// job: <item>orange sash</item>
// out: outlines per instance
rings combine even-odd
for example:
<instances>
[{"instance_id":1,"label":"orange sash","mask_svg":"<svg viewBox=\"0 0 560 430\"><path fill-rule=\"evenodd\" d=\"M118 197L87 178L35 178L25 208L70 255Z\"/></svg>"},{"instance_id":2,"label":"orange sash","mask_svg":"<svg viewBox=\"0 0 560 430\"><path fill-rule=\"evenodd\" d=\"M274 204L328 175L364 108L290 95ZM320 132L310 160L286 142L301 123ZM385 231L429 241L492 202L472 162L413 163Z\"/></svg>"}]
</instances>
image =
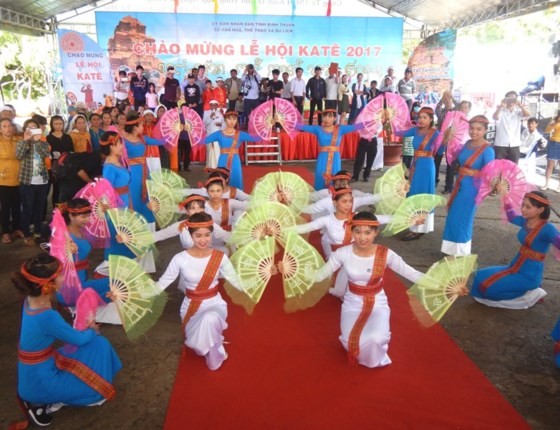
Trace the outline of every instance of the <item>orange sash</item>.
<instances>
[{"instance_id":1,"label":"orange sash","mask_svg":"<svg viewBox=\"0 0 560 430\"><path fill-rule=\"evenodd\" d=\"M539 225L535 226L531 232L527 235L523 244L519 252L519 256L516 262L509 268L497 272L485 280L480 284L479 289L482 295L485 295L487 289L493 284L504 277L513 273L516 273L527 259L531 259L539 261L544 261L545 255L531 249L531 245L534 240L547 223L544 219Z\"/></svg>"},{"instance_id":2,"label":"orange sash","mask_svg":"<svg viewBox=\"0 0 560 430\"><path fill-rule=\"evenodd\" d=\"M145 201L147 198L147 194L146 181L148 178L148 169L146 161L146 159L143 155L142 157L137 157L128 159L129 166L137 165L141 165L142 167L142 199ZM135 208L136 211L140 208Z\"/></svg>"},{"instance_id":3,"label":"orange sash","mask_svg":"<svg viewBox=\"0 0 560 430\"><path fill-rule=\"evenodd\" d=\"M331 140L331 144L329 146L319 147L319 152L328 152L328 156L327 161L325 172L324 174L330 176L332 173L332 164L335 151L336 152L340 152L340 148L337 146L337 142L339 134L339 127L335 125L334 128Z\"/></svg>"},{"instance_id":4,"label":"orange sash","mask_svg":"<svg viewBox=\"0 0 560 430\"><path fill-rule=\"evenodd\" d=\"M189 320L198 310L203 300L215 296L218 292L218 287L211 289L209 288L212 282L215 278L218 272L223 256L223 252L213 249L209 262L199 283L194 291L187 290L186 294L191 300L186 313L182 321L182 329L184 334L185 328Z\"/></svg>"},{"instance_id":5,"label":"orange sash","mask_svg":"<svg viewBox=\"0 0 560 430\"><path fill-rule=\"evenodd\" d=\"M220 226L225 229L230 226L230 210L229 199L222 199L221 212L221 222Z\"/></svg>"},{"instance_id":6,"label":"orange sash","mask_svg":"<svg viewBox=\"0 0 560 430\"><path fill-rule=\"evenodd\" d=\"M89 260L87 259L83 260L79 260L74 262L75 268L76 271L87 270L89 267Z\"/></svg>"},{"instance_id":7,"label":"orange sash","mask_svg":"<svg viewBox=\"0 0 560 430\"><path fill-rule=\"evenodd\" d=\"M346 246L350 245L352 242L352 227L349 221L353 218L354 213L350 213L348 218L344 223L345 233L342 244L331 244L331 251L334 252L340 248ZM336 282L340 269L333 274L332 283L335 287Z\"/></svg>"},{"instance_id":8,"label":"orange sash","mask_svg":"<svg viewBox=\"0 0 560 430\"><path fill-rule=\"evenodd\" d=\"M62 355L51 347L43 350L34 352L18 351L18 358L21 363L32 365L38 364L54 357L56 367L61 370L69 372L93 389L105 398L111 400L115 397L116 391L110 383L91 369L82 363L74 359Z\"/></svg>"},{"instance_id":9,"label":"orange sash","mask_svg":"<svg viewBox=\"0 0 560 430\"><path fill-rule=\"evenodd\" d=\"M227 169L231 171L231 167L234 154L238 154L238 148L237 148L239 141L240 133L237 129L233 137L233 141L231 147L229 148L224 148L220 149L220 153L223 154L227 154L227 160L226 165Z\"/></svg>"},{"instance_id":10,"label":"orange sash","mask_svg":"<svg viewBox=\"0 0 560 430\"><path fill-rule=\"evenodd\" d=\"M409 179L409 183L412 184L412 180L415 172L415 168L417 160L420 157L432 156L432 153L429 151L425 151L425 148L429 143L436 130L435 129L431 129L424 138L419 147L414 153L414 158L410 170Z\"/></svg>"},{"instance_id":11,"label":"orange sash","mask_svg":"<svg viewBox=\"0 0 560 430\"><path fill-rule=\"evenodd\" d=\"M350 334L348 342L348 359L351 364L357 364L357 358L360 352L360 347L359 342L361 334L366 323L373 310L375 302L375 295L382 290L383 282L383 276L386 266L388 248L378 245L375 253L373 267L371 276L366 286L360 286L349 282L349 288L352 293L359 295L363 297L363 306L360 314L355 322Z\"/></svg>"},{"instance_id":12,"label":"orange sash","mask_svg":"<svg viewBox=\"0 0 560 430\"><path fill-rule=\"evenodd\" d=\"M471 156L467 159L465 163L459 170L459 175L456 181L451 195L448 201L447 208L449 209L457 194L461 183L465 176L476 176L479 171L475 169L472 169L472 166L478 158L484 151L488 146L487 144L483 144L475 150Z\"/></svg>"}]
</instances>

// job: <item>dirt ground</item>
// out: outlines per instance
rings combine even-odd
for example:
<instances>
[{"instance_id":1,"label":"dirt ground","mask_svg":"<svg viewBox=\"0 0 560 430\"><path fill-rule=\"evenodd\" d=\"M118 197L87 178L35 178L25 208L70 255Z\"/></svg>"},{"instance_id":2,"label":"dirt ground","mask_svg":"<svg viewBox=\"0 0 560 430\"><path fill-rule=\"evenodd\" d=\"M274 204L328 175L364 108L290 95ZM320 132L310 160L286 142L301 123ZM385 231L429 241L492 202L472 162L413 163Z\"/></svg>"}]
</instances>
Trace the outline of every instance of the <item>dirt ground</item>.
<instances>
[{"instance_id":1,"label":"dirt ground","mask_svg":"<svg viewBox=\"0 0 560 430\"><path fill-rule=\"evenodd\" d=\"M557 287L560 277L560 265L548 255L542 287L549 293L544 302L528 310L519 311L492 309L476 303L469 297L458 300L441 323L461 349L470 357L534 429L560 429L560 370L555 368L552 357L552 343L549 334L560 313L560 292ZM176 288L169 288L169 302L160 320L145 338L135 343L128 342L121 327L104 325L100 331L109 338L122 360L123 368L115 380L117 398L101 407L87 408L64 408L55 414L52 429L162 429L182 345L178 312L182 296ZM0 376L4 382L0 391L0 426L5 429L8 423L21 417L16 401L17 344L20 314L20 298L9 280L9 273L18 268L22 260L38 252L39 248L26 247L19 241L9 245L0 245L0 309L2 329L0 333ZM506 264L511 260L519 246L516 238L517 228L500 221L497 198L490 198L479 209L475 223L473 253L479 254L479 266ZM445 210L440 208L436 214L436 231L416 241L406 243L394 238L383 238L380 242L386 244L418 270L424 271L443 255L439 252L444 224ZM160 243L156 279L163 271L173 255L181 250L178 239ZM186 176L189 183L196 184L202 177L202 167L195 165ZM381 173L376 171L368 183L355 183L356 187L364 191L373 191L374 176L379 177ZM560 209L560 195L550 191L550 196L554 206ZM550 220L557 225L560 219L554 214ZM93 259L98 261L101 255L98 251ZM345 168L351 168L350 163L345 163ZM303 164L311 169L312 163ZM239 428L233 422L231 428Z\"/></svg>"}]
</instances>

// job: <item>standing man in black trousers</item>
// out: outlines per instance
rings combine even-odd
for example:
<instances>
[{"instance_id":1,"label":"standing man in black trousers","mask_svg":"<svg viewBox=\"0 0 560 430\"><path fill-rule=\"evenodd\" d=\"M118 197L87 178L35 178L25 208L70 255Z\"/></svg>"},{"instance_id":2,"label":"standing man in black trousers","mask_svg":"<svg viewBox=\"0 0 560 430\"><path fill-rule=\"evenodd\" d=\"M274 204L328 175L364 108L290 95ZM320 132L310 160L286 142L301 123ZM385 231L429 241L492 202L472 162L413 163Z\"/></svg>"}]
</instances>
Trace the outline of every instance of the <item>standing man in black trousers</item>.
<instances>
[{"instance_id":1,"label":"standing man in black trousers","mask_svg":"<svg viewBox=\"0 0 560 430\"><path fill-rule=\"evenodd\" d=\"M326 82L321 76L322 70L320 66L316 66L314 70L314 76L308 80L306 87L306 97L310 100L310 104L309 125L312 125L315 111L316 108L318 112L318 124L322 124L322 117L321 113L323 109L323 100L326 96Z\"/></svg>"}]
</instances>

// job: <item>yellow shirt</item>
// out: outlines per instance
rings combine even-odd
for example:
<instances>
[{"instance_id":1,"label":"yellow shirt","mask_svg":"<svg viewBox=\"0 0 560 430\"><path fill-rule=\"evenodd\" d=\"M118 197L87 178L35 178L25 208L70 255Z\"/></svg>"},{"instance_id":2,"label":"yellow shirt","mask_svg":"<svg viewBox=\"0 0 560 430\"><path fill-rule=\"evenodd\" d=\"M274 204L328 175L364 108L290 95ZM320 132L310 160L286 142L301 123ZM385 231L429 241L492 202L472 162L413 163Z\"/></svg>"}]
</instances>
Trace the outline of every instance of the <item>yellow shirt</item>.
<instances>
[{"instance_id":1,"label":"yellow shirt","mask_svg":"<svg viewBox=\"0 0 560 430\"><path fill-rule=\"evenodd\" d=\"M14 137L7 139L1 136L0 137L0 186L18 186L19 184L20 161L16 157L16 149L18 138L14 136Z\"/></svg>"},{"instance_id":2,"label":"yellow shirt","mask_svg":"<svg viewBox=\"0 0 560 430\"><path fill-rule=\"evenodd\" d=\"M90 136L89 131L84 131L86 132L81 133L76 130L72 130L70 133L70 136L73 142L74 152L91 152L91 145L90 141L91 137Z\"/></svg>"},{"instance_id":3,"label":"yellow shirt","mask_svg":"<svg viewBox=\"0 0 560 430\"><path fill-rule=\"evenodd\" d=\"M555 142L560 142L560 121L555 123L550 123L546 128L545 133L551 133L550 136L550 140L554 141Z\"/></svg>"}]
</instances>

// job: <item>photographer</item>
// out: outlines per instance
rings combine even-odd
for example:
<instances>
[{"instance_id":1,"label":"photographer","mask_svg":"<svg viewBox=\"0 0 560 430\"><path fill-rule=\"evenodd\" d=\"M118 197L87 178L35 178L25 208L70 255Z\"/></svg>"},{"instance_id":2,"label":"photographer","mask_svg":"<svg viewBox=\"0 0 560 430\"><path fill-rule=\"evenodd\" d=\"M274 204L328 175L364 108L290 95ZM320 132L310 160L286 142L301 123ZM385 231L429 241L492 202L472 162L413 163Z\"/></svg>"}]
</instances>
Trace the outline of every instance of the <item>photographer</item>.
<instances>
[{"instance_id":1,"label":"photographer","mask_svg":"<svg viewBox=\"0 0 560 430\"><path fill-rule=\"evenodd\" d=\"M515 91L509 91L495 112L493 118L496 122L496 129L494 145L495 159L507 159L517 164L520 157L521 131L522 120L528 118L530 115L529 111L519 102Z\"/></svg>"},{"instance_id":2,"label":"photographer","mask_svg":"<svg viewBox=\"0 0 560 430\"><path fill-rule=\"evenodd\" d=\"M242 93L244 97L244 112L247 118L248 118L253 109L257 107L259 103L259 86L261 78L257 72L252 64L248 64L245 69L242 75L242 79L243 85Z\"/></svg>"},{"instance_id":3,"label":"photographer","mask_svg":"<svg viewBox=\"0 0 560 430\"><path fill-rule=\"evenodd\" d=\"M27 245L32 245L35 243L30 232L30 226L33 221L35 235L40 237L43 207L47 199L49 189L47 168L45 160L49 155L49 146L47 142L41 140L42 136L42 131L39 124L32 120L27 120L24 124L24 132L23 139L17 143L16 152L16 158L20 160L20 195L22 203L22 209L21 226L25 237L23 242Z\"/></svg>"}]
</instances>

